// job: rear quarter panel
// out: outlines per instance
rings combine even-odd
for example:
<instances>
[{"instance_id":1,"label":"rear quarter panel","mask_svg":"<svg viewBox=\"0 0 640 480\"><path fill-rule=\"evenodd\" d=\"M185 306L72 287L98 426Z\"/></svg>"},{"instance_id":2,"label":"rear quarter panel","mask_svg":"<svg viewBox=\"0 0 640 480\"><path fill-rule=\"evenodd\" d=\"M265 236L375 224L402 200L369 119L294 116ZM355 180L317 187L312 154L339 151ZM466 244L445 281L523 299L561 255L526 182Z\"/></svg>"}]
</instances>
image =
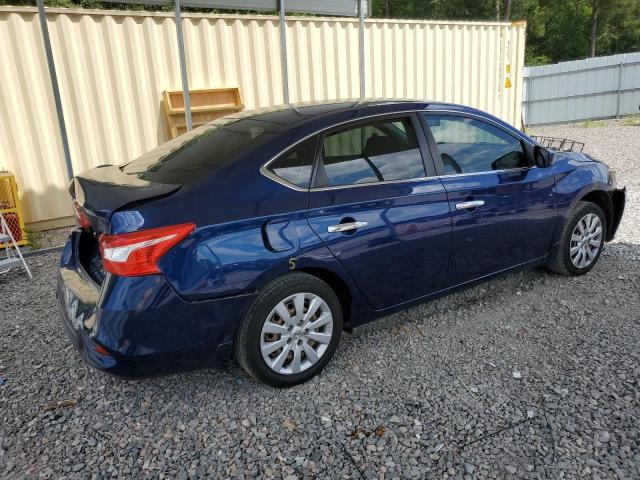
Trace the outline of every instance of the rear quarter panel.
<instances>
[{"instance_id":1,"label":"rear quarter panel","mask_svg":"<svg viewBox=\"0 0 640 480\"><path fill-rule=\"evenodd\" d=\"M283 216L261 217L216 225L199 227L190 237L163 257L159 264L161 270L177 291L185 298L193 300L240 294L249 290L255 290L273 278L287 272L289 259L297 255L300 248L300 229L306 227L306 211L299 211ZM272 235L280 241L275 249L266 235L271 224L275 225L276 232Z\"/></svg>"},{"instance_id":2,"label":"rear quarter panel","mask_svg":"<svg viewBox=\"0 0 640 480\"><path fill-rule=\"evenodd\" d=\"M292 190L260 174L260 167L298 139L303 138L316 129L316 125L305 125L286 134L277 142L265 146L244 160L221 167L208 178L182 188L172 195L144 204L130 206L113 214L110 229L112 233L121 233L173 224L193 222L197 228L191 236L163 256L158 265L171 286L186 301L198 301L234 296L257 291L272 280L293 270L324 270L332 273L348 286L353 302L357 303L361 296L349 277L331 253L310 228L307 221L308 192Z\"/></svg>"}]
</instances>

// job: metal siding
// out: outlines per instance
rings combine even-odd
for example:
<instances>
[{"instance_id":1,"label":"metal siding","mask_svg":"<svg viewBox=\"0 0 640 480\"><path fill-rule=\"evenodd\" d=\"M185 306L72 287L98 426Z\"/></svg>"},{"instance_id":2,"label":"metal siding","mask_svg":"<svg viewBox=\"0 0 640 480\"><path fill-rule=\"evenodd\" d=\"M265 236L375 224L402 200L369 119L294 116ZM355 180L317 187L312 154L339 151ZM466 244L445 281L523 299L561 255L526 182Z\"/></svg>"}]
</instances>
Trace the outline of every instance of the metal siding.
<instances>
[{"instance_id":1,"label":"metal siding","mask_svg":"<svg viewBox=\"0 0 640 480\"><path fill-rule=\"evenodd\" d=\"M288 12L328 15L353 16L357 15L357 0L286 0L286 8ZM278 4L277 0L185 0L180 2L181 7L226 9L235 10L270 11L274 11L278 9ZM175 3L171 0L107 0L108 3L163 5L169 6ZM369 11L366 1L365 3L365 12Z\"/></svg>"},{"instance_id":2,"label":"metal siding","mask_svg":"<svg viewBox=\"0 0 640 480\"><path fill-rule=\"evenodd\" d=\"M161 104L161 91L181 89L175 26L172 13L50 9L47 15L75 173L105 163L119 164L138 156L168 139L169 134ZM367 19L365 25L365 53L366 97L415 98L466 103L494 114L518 127L525 24L380 20ZM4 76L0 89L0 164L15 172L18 179L27 222L48 220L71 215L64 160L46 62L35 7L0 7L0 44L10 47L0 49L0 69ZM283 102L278 17L271 16L208 15L184 13L183 22L189 85L192 89L231 86L239 86L247 110ZM359 97L358 20L343 18L286 17L291 102ZM504 90L506 61L512 64L512 89Z\"/></svg>"},{"instance_id":3,"label":"metal siding","mask_svg":"<svg viewBox=\"0 0 640 480\"><path fill-rule=\"evenodd\" d=\"M637 113L640 105L640 52L634 53L600 57L535 67L524 68L524 91L522 105L525 111L526 125L531 125L613 117L620 115ZM619 84L622 91L620 97L620 110L618 113L618 90ZM575 99L566 97L581 95Z\"/></svg>"}]
</instances>

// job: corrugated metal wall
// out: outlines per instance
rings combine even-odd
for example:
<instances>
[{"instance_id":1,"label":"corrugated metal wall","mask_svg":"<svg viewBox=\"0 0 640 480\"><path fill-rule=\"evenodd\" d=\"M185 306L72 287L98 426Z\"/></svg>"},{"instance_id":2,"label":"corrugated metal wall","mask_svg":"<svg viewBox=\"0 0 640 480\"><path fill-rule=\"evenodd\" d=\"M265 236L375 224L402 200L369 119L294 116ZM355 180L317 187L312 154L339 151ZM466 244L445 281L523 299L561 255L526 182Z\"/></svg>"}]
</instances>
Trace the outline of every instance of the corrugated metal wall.
<instances>
[{"instance_id":1,"label":"corrugated metal wall","mask_svg":"<svg viewBox=\"0 0 640 480\"><path fill-rule=\"evenodd\" d=\"M153 148L169 138L161 104L161 91L181 88L173 15L162 13L89 10L48 9L47 16L75 172L105 163L123 163ZM366 20L366 96L375 97L421 98L469 104L492 113L519 127L525 24ZM0 7L0 73L0 165L16 172L28 222L48 220L71 215L64 160L36 10L30 7ZM190 88L239 86L247 109L277 104L283 102L278 17L184 14L184 31ZM287 17L290 100L301 101L358 97L358 20L338 18ZM504 88L507 75L513 88Z\"/></svg>"},{"instance_id":2,"label":"corrugated metal wall","mask_svg":"<svg viewBox=\"0 0 640 480\"><path fill-rule=\"evenodd\" d=\"M640 52L593 58L588 59L534 67L524 68L524 83L523 108L526 125L532 125L614 117L639 112L640 102Z\"/></svg>"}]
</instances>

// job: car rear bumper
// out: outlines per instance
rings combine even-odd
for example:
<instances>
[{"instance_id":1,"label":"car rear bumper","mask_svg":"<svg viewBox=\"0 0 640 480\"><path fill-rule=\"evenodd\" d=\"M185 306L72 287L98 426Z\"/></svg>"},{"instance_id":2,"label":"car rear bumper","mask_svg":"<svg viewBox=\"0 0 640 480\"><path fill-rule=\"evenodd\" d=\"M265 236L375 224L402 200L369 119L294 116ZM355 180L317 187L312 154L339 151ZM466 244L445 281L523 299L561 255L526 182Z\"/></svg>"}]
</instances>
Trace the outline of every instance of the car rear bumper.
<instances>
[{"instance_id":1,"label":"car rear bumper","mask_svg":"<svg viewBox=\"0 0 640 480\"><path fill-rule=\"evenodd\" d=\"M183 300L171 287L161 274L127 278L108 275L102 285L96 285L85 272L78 258L78 240L80 231L72 233L64 249L58 274L57 293L60 315L65 333L87 363L93 367L118 376L133 377L152 375L199 367L225 367L231 357L233 336L238 323L256 295L250 294L205 301L191 302Z\"/></svg>"}]
</instances>

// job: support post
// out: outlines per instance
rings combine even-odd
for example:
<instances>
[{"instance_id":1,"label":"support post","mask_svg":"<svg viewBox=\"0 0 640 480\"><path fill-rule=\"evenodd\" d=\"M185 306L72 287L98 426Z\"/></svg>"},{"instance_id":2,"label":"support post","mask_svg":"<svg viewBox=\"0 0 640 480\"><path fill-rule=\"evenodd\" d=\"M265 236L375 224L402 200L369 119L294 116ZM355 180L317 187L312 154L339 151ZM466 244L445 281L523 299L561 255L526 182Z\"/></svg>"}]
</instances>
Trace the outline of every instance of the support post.
<instances>
[{"instance_id":1,"label":"support post","mask_svg":"<svg viewBox=\"0 0 640 480\"><path fill-rule=\"evenodd\" d=\"M358 0L359 26L359 68L360 90L360 97L361 99L365 97L365 54L364 35L365 31L364 22L364 0Z\"/></svg>"},{"instance_id":2,"label":"support post","mask_svg":"<svg viewBox=\"0 0 640 480\"><path fill-rule=\"evenodd\" d=\"M182 24L180 5L180 0L175 0L174 5L174 10L179 59L180 63L181 77L185 110L185 115L187 131L192 130L192 120L189 90L186 67L186 62Z\"/></svg>"},{"instance_id":3,"label":"support post","mask_svg":"<svg viewBox=\"0 0 640 480\"><path fill-rule=\"evenodd\" d=\"M533 76L530 74L529 78L528 76L527 101L526 122L526 126L530 126L531 124L531 117L532 119L531 110L531 100L532 94Z\"/></svg>"},{"instance_id":4,"label":"support post","mask_svg":"<svg viewBox=\"0 0 640 480\"><path fill-rule=\"evenodd\" d=\"M285 104L290 103L288 77L288 59L287 50L286 33L285 10L285 0L279 0L279 23L280 35L281 57L281 64L283 83L283 99Z\"/></svg>"},{"instance_id":5,"label":"support post","mask_svg":"<svg viewBox=\"0 0 640 480\"><path fill-rule=\"evenodd\" d=\"M623 72L624 64L621 62L619 62L618 67L618 78L617 95L616 118L620 118L621 100L622 88L622 84Z\"/></svg>"},{"instance_id":6,"label":"support post","mask_svg":"<svg viewBox=\"0 0 640 480\"><path fill-rule=\"evenodd\" d=\"M44 0L37 0L38 12L39 19L45 52L57 115L62 145L65 159L67 174L70 180L74 175L69 146L64 116L55 66L50 40L44 5Z\"/></svg>"}]
</instances>

